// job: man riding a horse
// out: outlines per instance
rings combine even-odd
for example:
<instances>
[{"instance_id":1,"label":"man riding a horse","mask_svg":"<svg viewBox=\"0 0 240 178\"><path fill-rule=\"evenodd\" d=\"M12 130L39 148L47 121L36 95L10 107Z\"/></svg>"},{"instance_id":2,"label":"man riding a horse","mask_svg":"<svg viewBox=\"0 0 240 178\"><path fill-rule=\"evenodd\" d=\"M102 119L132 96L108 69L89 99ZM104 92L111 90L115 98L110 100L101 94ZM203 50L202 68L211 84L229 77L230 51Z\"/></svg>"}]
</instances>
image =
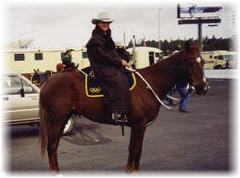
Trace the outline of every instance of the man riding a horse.
<instances>
[{"instance_id":1,"label":"man riding a horse","mask_svg":"<svg viewBox=\"0 0 240 178\"><path fill-rule=\"evenodd\" d=\"M78 72L60 72L50 78L41 88L39 104L40 128L39 132L41 143L41 154L43 158L47 150L50 169L52 171L59 171L58 158L57 152L61 136L65 126L72 114L77 114L93 121L96 122L109 124L108 120L103 120L109 117L109 113L112 113L113 119L122 124L127 114L127 122L123 123L131 129L128 150L129 152L127 162L125 169L128 172L139 170L145 132L148 124L155 120L159 112L159 108L163 105L160 99L164 99L171 88L181 79L188 81L190 85L194 86L197 94L202 95L206 93L208 89L208 85L203 68L205 62L201 55L198 43L186 43L184 49L175 54L148 67L136 70L134 74L139 74L136 78L136 87L130 92L127 78L122 68L127 65L127 61L122 57L120 57L115 48L115 44L111 37L111 31L109 26L112 21L107 13L100 13L97 18L92 20L92 23L96 25L95 29L93 30L91 39L87 43L87 49L91 67L97 79L99 79L105 95L104 99L97 97L89 98L86 93L86 74Z\"/></svg>"},{"instance_id":2,"label":"man riding a horse","mask_svg":"<svg viewBox=\"0 0 240 178\"><path fill-rule=\"evenodd\" d=\"M75 51L73 49L70 49L66 50L66 51L63 55L61 61L62 59L62 64L64 65L64 69L73 68L75 65L76 64L72 62L72 51Z\"/></svg>"},{"instance_id":3,"label":"man riding a horse","mask_svg":"<svg viewBox=\"0 0 240 178\"><path fill-rule=\"evenodd\" d=\"M111 31L109 26L113 21L106 12L102 12L98 14L97 18L92 19L92 23L96 26L92 33L92 37L91 38L86 45L91 67L95 75L100 81L102 88L103 86L104 95L103 102L109 113L112 113L111 117L115 122L117 124L121 124L127 122L126 114L128 113L129 107L129 84L127 78L124 73L123 68L125 66L127 66L127 59L125 59L117 53L114 42L111 36Z\"/></svg>"}]
</instances>

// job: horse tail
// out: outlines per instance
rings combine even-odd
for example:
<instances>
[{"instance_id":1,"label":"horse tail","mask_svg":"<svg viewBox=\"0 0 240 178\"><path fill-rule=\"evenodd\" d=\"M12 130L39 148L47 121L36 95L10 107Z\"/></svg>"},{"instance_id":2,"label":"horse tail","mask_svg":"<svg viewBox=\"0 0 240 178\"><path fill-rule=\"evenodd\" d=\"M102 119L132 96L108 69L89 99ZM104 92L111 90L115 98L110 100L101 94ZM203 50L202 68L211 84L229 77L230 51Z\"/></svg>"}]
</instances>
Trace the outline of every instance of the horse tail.
<instances>
[{"instance_id":1,"label":"horse tail","mask_svg":"<svg viewBox=\"0 0 240 178\"><path fill-rule=\"evenodd\" d=\"M41 146L41 155L42 159L44 159L46 150L48 145L48 134L46 122L46 118L45 118L47 113L45 111L41 103L41 100L39 100L39 108L40 106L39 110L40 124L39 134Z\"/></svg>"}]
</instances>

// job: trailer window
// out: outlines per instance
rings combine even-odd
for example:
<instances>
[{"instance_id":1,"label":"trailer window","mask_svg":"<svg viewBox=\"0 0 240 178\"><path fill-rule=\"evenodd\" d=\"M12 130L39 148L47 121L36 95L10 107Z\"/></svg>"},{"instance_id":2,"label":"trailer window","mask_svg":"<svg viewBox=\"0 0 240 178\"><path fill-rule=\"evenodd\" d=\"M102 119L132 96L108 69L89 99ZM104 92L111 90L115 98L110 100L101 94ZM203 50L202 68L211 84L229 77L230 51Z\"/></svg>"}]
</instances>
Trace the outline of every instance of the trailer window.
<instances>
[{"instance_id":1,"label":"trailer window","mask_svg":"<svg viewBox=\"0 0 240 178\"><path fill-rule=\"evenodd\" d=\"M88 56L87 52L82 52L82 58L88 58Z\"/></svg>"},{"instance_id":2,"label":"trailer window","mask_svg":"<svg viewBox=\"0 0 240 178\"><path fill-rule=\"evenodd\" d=\"M223 60L223 55L219 55L218 58L219 60Z\"/></svg>"},{"instance_id":3,"label":"trailer window","mask_svg":"<svg viewBox=\"0 0 240 178\"><path fill-rule=\"evenodd\" d=\"M35 60L43 60L43 54L41 53L35 53Z\"/></svg>"},{"instance_id":4,"label":"trailer window","mask_svg":"<svg viewBox=\"0 0 240 178\"><path fill-rule=\"evenodd\" d=\"M161 56L160 53L155 53L156 61L157 62L159 62L161 60Z\"/></svg>"},{"instance_id":5,"label":"trailer window","mask_svg":"<svg viewBox=\"0 0 240 178\"><path fill-rule=\"evenodd\" d=\"M150 65L154 64L154 52L149 52L149 63Z\"/></svg>"},{"instance_id":6,"label":"trailer window","mask_svg":"<svg viewBox=\"0 0 240 178\"><path fill-rule=\"evenodd\" d=\"M228 60L232 60L236 59L236 56L234 55L225 55L225 59Z\"/></svg>"},{"instance_id":7,"label":"trailer window","mask_svg":"<svg viewBox=\"0 0 240 178\"><path fill-rule=\"evenodd\" d=\"M15 54L15 59L14 57L15 61L24 61L25 59L25 58L24 54Z\"/></svg>"}]
</instances>

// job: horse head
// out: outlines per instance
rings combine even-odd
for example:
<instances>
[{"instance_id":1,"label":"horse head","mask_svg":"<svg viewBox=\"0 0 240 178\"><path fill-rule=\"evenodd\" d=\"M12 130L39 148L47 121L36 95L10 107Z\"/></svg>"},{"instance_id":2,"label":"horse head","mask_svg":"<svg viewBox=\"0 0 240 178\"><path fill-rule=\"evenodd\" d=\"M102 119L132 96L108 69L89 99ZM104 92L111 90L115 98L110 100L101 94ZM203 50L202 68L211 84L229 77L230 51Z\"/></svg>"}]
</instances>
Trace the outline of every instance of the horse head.
<instances>
[{"instance_id":1,"label":"horse head","mask_svg":"<svg viewBox=\"0 0 240 178\"><path fill-rule=\"evenodd\" d=\"M39 69L37 70L34 69L34 73L32 78L32 82L38 84L42 84L49 79L52 75L52 71L48 70L47 70L44 72L40 72Z\"/></svg>"},{"instance_id":2,"label":"horse head","mask_svg":"<svg viewBox=\"0 0 240 178\"><path fill-rule=\"evenodd\" d=\"M40 74L40 79L41 83L43 83L49 79L52 75L52 71L50 70L46 70L44 73Z\"/></svg>"},{"instance_id":3,"label":"horse head","mask_svg":"<svg viewBox=\"0 0 240 178\"><path fill-rule=\"evenodd\" d=\"M33 69L34 71L34 73L31 80L32 80L32 82L36 83L40 83L40 74L43 73L38 70L40 69Z\"/></svg>"},{"instance_id":4,"label":"horse head","mask_svg":"<svg viewBox=\"0 0 240 178\"><path fill-rule=\"evenodd\" d=\"M180 69L180 73L179 78L184 79L188 81L190 85L194 86L195 89L197 94L201 95L206 93L209 87L206 79L204 73L203 67L205 62L200 53L199 45L198 42L197 42L193 44L188 41L185 44L184 50L182 52L183 54L183 58L180 59L178 64Z\"/></svg>"}]
</instances>

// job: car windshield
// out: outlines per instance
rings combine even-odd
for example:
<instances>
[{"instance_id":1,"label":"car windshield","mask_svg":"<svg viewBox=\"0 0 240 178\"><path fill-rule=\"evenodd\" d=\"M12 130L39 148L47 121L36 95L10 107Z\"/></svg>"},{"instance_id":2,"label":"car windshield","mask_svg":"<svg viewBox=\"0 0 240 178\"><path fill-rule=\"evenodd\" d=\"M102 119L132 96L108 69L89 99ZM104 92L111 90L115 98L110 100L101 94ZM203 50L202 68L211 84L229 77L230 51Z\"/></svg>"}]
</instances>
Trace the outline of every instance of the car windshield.
<instances>
[{"instance_id":1,"label":"car windshield","mask_svg":"<svg viewBox=\"0 0 240 178\"><path fill-rule=\"evenodd\" d=\"M25 93L35 93L34 89L25 81L20 78L16 75L4 75L3 78L3 86L2 84L3 89L3 93L6 94L20 94L21 89L23 88Z\"/></svg>"},{"instance_id":2,"label":"car windshield","mask_svg":"<svg viewBox=\"0 0 240 178\"><path fill-rule=\"evenodd\" d=\"M225 59L228 60L232 60L236 59L236 56L234 55L225 55Z\"/></svg>"}]
</instances>

